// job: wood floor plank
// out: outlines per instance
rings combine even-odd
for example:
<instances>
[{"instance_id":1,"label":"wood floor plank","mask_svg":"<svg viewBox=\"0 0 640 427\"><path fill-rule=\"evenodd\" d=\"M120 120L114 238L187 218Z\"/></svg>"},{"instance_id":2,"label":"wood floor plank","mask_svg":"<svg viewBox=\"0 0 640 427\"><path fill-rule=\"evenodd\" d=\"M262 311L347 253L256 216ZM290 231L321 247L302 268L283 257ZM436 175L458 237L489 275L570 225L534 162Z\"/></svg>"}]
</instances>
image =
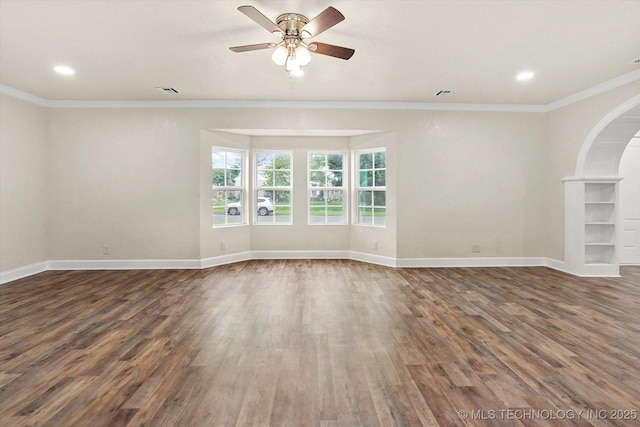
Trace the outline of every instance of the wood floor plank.
<instances>
[{"instance_id":1,"label":"wood floor plank","mask_svg":"<svg viewBox=\"0 0 640 427\"><path fill-rule=\"evenodd\" d=\"M396 269L345 260L255 260L201 270L50 271L0 286L0 426L56 426L296 426L342 427L349 426L640 426L640 267L622 267L620 278L579 278L542 267ZM556 418L571 411L584 411L581 417ZM629 418L612 419L618 409Z\"/></svg>"}]
</instances>

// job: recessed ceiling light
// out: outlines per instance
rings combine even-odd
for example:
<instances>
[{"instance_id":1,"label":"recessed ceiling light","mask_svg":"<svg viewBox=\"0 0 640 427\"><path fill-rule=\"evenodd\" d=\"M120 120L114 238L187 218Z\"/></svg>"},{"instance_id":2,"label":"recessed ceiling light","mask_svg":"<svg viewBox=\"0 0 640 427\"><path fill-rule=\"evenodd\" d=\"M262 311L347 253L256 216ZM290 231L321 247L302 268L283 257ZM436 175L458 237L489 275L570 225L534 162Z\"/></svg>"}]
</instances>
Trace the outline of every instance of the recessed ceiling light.
<instances>
[{"instance_id":1,"label":"recessed ceiling light","mask_svg":"<svg viewBox=\"0 0 640 427\"><path fill-rule=\"evenodd\" d=\"M71 75L75 74L75 70L70 67L62 65L59 65L54 67L54 71L59 74L64 75Z\"/></svg>"},{"instance_id":2,"label":"recessed ceiling light","mask_svg":"<svg viewBox=\"0 0 640 427\"><path fill-rule=\"evenodd\" d=\"M520 72L516 77L516 79L520 81L524 81L529 80L534 77L534 73L531 71L522 71L524 72Z\"/></svg>"}]
</instances>

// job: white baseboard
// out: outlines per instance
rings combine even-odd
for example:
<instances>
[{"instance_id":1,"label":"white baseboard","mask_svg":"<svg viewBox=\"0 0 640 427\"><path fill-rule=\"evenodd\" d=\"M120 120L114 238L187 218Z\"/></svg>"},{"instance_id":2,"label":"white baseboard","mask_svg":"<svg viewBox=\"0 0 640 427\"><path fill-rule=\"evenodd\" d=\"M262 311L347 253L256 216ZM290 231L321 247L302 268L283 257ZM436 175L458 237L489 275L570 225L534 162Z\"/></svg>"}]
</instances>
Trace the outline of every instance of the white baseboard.
<instances>
[{"instance_id":1,"label":"white baseboard","mask_svg":"<svg viewBox=\"0 0 640 427\"><path fill-rule=\"evenodd\" d=\"M442 267L514 267L537 266L548 266L543 258L515 257L487 257L481 258L479 257L475 258L406 258L398 259L396 263L397 267L417 268Z\"/></svg>"},{"instance_id":2,"label":"white baseboard","mask_svg":"<svg viewBox=\"0 0 640 427\"><path fill-rule=\"evenodd\" d=\"M334 251L313 250L309 251L251 251L251 259L349 259L350 251Z\"/></svg>"},{"instance_id":3,"label":"white baseboard","mask_svg":"<svg viewBox=\"0 0 640 427\"><path fill-rule=\"evenodd\" d=\"M56 260L48 261L48 270L124 270L147 269L201 269L200 260L194 259L178 259L176 260Z\"/></svg>"},{"instance_id":4,"label":"white baseboard","mask_svg":"<svg viewBox=\"0 0 640 427\"><path fill-rule=\"evenodd\" d=\"M563 261L540 257L507 257L485 258L396 258L361 252L349 251L246 251L243 252L201 259L153 260L54 260L30 265L0 273L0 284L2 284L49 270L123 270L146 269L204 269L237 262L241 262L256 259L347 259L390 267L406 268L463 267L515 267L544 266L570 274L576 274L565 269Z\"/></svg>"},{"instance_id":5,"label":"white baseboard","mask_svg":"<svg viewBox=\"0 0 640 427\"><path fill-rule=\"evenodd\" d=\"M232 254L215 257L206 258L200 260L200 268L204 269L238 262L247 261L252 259L251 252L241 252Z\"/></svg>"},{"instance_id":6,"label":"white baseboard","mask_svg":"<svg viewBox=\"0 0 640 427\"><path fill-rule=\"evenodd\" d=\"M23 278L28 277L48 270L47 262L40 262L33 264L24 266L14 269L3 272L0 273L0 285Z\"/></svg>"},{"instance_id":7,"label":"white baseboard","mask_svg":"<svg viewBox=\"0 0 640 427\"><path fill-rule=\"evenodd\" d=\"M389 257L367 253L351 251L348 258L349 259L362 262L379 265L390 267L397 267L398 259L396 258Z\"/></svg>"}]
</instances>

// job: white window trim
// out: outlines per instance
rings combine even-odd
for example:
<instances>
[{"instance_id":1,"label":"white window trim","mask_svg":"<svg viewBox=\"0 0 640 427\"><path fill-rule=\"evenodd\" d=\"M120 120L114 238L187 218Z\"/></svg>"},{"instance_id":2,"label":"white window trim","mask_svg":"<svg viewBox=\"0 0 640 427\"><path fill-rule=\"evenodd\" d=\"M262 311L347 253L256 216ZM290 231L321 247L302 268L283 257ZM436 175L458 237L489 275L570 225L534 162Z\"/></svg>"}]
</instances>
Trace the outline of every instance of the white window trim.
<instances>
[{"instance_id":1,"label":"white window trim","mask_svg":"<svg viewBox=\"0 0 640 427\"><path fill-rule=\"evenodd\" d=\"M359 222L359 191L385 191L385 201L387 200L387 191L386 186L388 174L387 161L387 147L378 147L378 148L355 150L352 151L352 177L353 181L352 190L352 197L354 209L352 215L352 221L353 225L365 227L383 228L387 228L388 210L386 202L384 207L385 211L385 223L382 225L375 225L375 216L373 216L371 224L364 224ZM360 154L375 153L377 152L385 152L385 186L360 187L360 180L359 174L360 173L359 160ZM375 183L375 172L374 174L374 185Z\"/></svg>"},{"instance_id":2,"label":"white window trim","mask_svg":"<svg viewBox=\"0 0 640 427\"><path fill-rule=\"evenodd\" d=\"M349 160L349 154L347 151L339 150L308 150L306 154L307 160L307 167L306 171L307 187L306 197L307 203L307 225L314 226L343 226L349 224L349 179L348 180L349 174L348 168ZM313 154L323 154L327 155L334 154L339 154L343 156L343 170L342 168L343 180L342 187L312 187L310 177L311 170L310 163L310 156ZM343 206L342 222L333 224L326 222L326 218L324 223L310 223L311 217L310 212L311 210L310 191L342 191L343 193L342 208Z\"/></svg>"},{"instance_id":3,"label":"white window trim","mask_svg":"<svg viewBox=\"0 0 640 427\"><path fill-rule=\"evenodd\" d=\"M248 160L248 150L235 148L212 145L210 151L210 156L216 150L228 152L237 152L242 154L242 168L241 172L242 180L242 185L238 187L232 186L214 186L211 182L211 197L213 200L213 192L218 190L221 191L241 191L242 195L242 202L241 223L227 223L227 214L225 208L225 224L215 224L213 221L213 217L211 217L212 224L211 228L222 228L244 226L248 226L248 219L245 207L248 206L248 169L249 165ZM211 172L209 175L211 177L213 169L213 165L210 160Z\"/></svg>"},{"instance_id":4,"label":"white window trim","mask_svg":"<svg viewBox=\"0 0 640 427\"><path fill-rule=\"evenodd\" d=\"M294 195L293 191L294 169L294 158L293 151L289 150L268 149L264 150L257 149L253 151L253 169L252 167L253 177L252 206L252 217L254 225L263 226L285 226L293 224L293 209ZM257 158L258 154L288 154L290 158L290 175L291 173L290 184L288 187L258 187L258 169ZM276 202L275 197L273 201L274 205L274 220L270 222L258 222L257 207L258 191L289 191L290 195L290 200L289 207L290 211L289 218L289 222L278 223L275 219Z\"/></svg>"}]
</instances>

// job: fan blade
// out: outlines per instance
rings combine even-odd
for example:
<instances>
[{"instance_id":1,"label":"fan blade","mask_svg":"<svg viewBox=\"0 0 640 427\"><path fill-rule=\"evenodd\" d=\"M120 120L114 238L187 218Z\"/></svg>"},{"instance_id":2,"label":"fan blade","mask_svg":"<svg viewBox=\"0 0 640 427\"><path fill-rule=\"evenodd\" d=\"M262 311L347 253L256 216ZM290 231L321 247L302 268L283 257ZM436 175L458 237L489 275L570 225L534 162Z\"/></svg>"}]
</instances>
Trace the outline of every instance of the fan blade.
<instances>
[{"instance_id":1,"label":"fan blade","mask_svg":"<svg viewBox=\"0 0 640 427\"><path fill-rule=\"evenodd\" d=\"M258 50L271 48L276 46L276 44L274 43L261 43L259 44L246 45L240 46L230 47L229 49L233 51L238 53L242 52Z\"/></svg>"},{"instance_id":2,"label":"fan blade","mask_svg":"<svg viewBox=\"0 0 640 427\"><path fill-rule=\"evenodd\" d=\"M238 10L257 23L268 31L272 33L283 33L283 30L281 29L273 22L260 12L254 7L249 5L239 6Z\"/></svg>"},{"instance_id":3,"label":"fan blade","mask_svg":"<svg viewBox=\"0 0 640 427\"><path fill-rule=\"evenodd\" d=\"M351 58L356 51L353 49L343 47L334 45L317 42L309 43L309 50L315 53L334 57L342 59L347 60Z\"/></svg>"},{"instance_id":4,"label":"fan blade","mask_svg":"<svg viewBox=\"0 0 640 427\"><path fill-rule=\"evenodd\" d=\"M302 31L308 33L310 37L314 37L335 25L346 18L336 9L332 7L329 7L322 12L305 25L302 29Z\"/></svg>"}]
</instances>

